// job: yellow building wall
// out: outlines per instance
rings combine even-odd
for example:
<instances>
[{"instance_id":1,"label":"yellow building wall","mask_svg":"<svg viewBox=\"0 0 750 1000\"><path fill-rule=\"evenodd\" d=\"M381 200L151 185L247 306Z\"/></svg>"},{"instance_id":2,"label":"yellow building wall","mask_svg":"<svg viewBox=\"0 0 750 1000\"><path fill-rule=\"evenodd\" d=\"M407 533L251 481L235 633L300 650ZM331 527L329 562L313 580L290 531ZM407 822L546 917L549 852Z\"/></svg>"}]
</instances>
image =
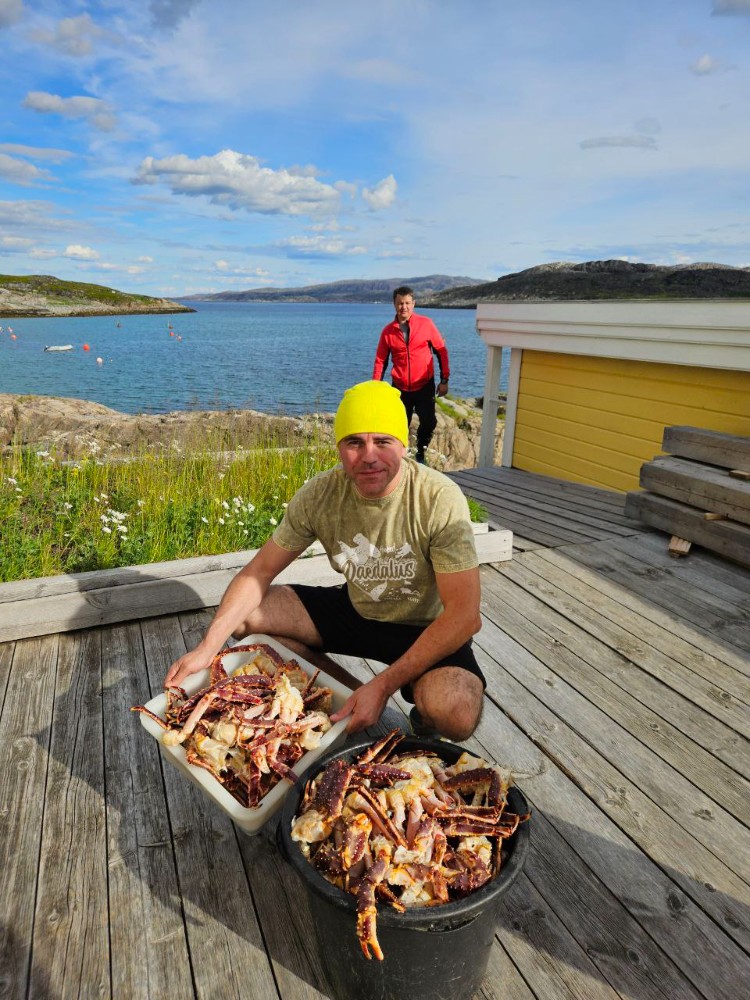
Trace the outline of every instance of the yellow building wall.
<instances>
[{"instance_id":1,"label":"yellow building wall","mask_svg":"<svg viewBox=\"0 0 750 1000\"><path fill-rule=\"evenodd\" d=\"M512 467L569 480L621 491L638 489L640 466L660 454L664 428L673 425L687 425L750 437L750 372L550 353L525 350L522 357Z\"/></svg>"}]
</instances>

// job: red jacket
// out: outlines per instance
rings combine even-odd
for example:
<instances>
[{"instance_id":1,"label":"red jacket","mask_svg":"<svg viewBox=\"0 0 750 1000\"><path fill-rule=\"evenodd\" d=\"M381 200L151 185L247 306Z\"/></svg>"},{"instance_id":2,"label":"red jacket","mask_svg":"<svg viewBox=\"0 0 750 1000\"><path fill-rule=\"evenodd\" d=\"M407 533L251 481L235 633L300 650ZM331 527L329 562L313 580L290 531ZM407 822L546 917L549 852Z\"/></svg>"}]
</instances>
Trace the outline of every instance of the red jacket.
<instances>
[{"instance_id":1,"label":"red jacket","mask_svg":"<svg viewBox=\"0 0 750 1000\"><path fill-rule=\"evenodd\" d=\"M408 346L396 318L381 331L376 353L372 379L382 380L388 365L389 357L392 357L392 382L395 387L403 391L416 391L429 382L434 382L433 352L437 355L441 379L447 381L450 375L448 353L443 337L431 319L413 312L409 321L410 332Z\"/></svg>"}]
</instances>

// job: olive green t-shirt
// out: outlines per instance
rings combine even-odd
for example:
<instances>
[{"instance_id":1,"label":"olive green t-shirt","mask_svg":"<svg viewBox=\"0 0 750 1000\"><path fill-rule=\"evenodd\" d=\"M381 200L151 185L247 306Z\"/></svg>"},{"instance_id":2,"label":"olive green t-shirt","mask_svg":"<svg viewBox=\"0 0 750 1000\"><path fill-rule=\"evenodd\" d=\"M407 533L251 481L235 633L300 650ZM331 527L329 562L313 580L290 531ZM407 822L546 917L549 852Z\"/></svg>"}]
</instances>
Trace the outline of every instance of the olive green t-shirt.
<instances>
[{"instance_id":1,"label":"olive green t-shirt","mask_svg":"<svg viewBox=\"0 0 750 1000\"><path fill-rule=\"evenodd\" d=\"M368 499L361 496L340 465L320 474L302 486L289 503L284 518L273 534L273 541L288 551L304 549L317 538L325 549L331 566L345 576L351 603L364 618L427 626L442 610L434 573L450 573L475 568L478 564L468 506L458 486L441 473L405 459L397 489L383 498Z\"/></svg>"}]
</instances>

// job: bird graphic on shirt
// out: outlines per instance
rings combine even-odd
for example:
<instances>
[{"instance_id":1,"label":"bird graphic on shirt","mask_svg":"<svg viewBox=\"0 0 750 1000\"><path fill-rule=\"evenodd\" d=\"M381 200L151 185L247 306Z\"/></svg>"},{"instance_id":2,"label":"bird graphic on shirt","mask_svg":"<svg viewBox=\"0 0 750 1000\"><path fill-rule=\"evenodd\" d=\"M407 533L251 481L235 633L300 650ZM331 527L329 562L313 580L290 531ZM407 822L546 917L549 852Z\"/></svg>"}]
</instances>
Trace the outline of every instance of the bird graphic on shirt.
<instances>
[{"instance_id":1,"label":"bird graphic on shirt","mask_svg":"<svg viewBox=\"0 0 750 1000\"><path fill-rule=\"evenodd\" d=\"M337 541L342 551L333 557L333 561L342 570L349 565L357 567L363 566L372 558L379 558L381 551L359 532L354 537L355 546L351 546L341 540Z\"/></svg>"}]
</instances>

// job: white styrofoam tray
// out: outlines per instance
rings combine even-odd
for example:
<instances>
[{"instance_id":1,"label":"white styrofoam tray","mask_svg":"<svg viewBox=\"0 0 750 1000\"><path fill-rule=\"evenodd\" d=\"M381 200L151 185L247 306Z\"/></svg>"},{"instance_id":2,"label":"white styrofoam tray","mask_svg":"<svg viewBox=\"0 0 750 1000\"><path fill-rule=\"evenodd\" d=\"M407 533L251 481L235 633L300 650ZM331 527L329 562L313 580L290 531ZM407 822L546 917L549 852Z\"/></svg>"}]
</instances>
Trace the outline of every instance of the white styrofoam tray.
<instances>
[{"instance_id":1,"label":"white styrofoam tray","mask_svg":"<svg viewBox=\"0 0 750 1000\"><path fill-rule=\"evenodd\" d=\"M204 769L187 763L185 749L181 745L165 746L160 739L166 731L144 713L139 713L142 726L159 742L160 750L167 760L181 770L185 776L205 792L245 833L254 834L277 812L292 785L283 778L264 796L255 808L243 807L222 785L217 779ZM305 753L291 769L298 775L323 754L343 741L348 719L341 719L324 734L318 747ZM271 637L261 634L254 634L241 639L236 645L265 644L276 650L286 662L293 658L309 676L316 670L311 664ZM316 685L329 687L332 692L332 713L340 708L352 693L350 689L322 671L318 676ZM227 673L232 674L256 654L252 652L228 652L221 661ZM189 676L182 686L189 696L209 685L209 670ZM144 706L160 718L166 718L166 694L159 694Z\"/></svg>"}]
</instances>

